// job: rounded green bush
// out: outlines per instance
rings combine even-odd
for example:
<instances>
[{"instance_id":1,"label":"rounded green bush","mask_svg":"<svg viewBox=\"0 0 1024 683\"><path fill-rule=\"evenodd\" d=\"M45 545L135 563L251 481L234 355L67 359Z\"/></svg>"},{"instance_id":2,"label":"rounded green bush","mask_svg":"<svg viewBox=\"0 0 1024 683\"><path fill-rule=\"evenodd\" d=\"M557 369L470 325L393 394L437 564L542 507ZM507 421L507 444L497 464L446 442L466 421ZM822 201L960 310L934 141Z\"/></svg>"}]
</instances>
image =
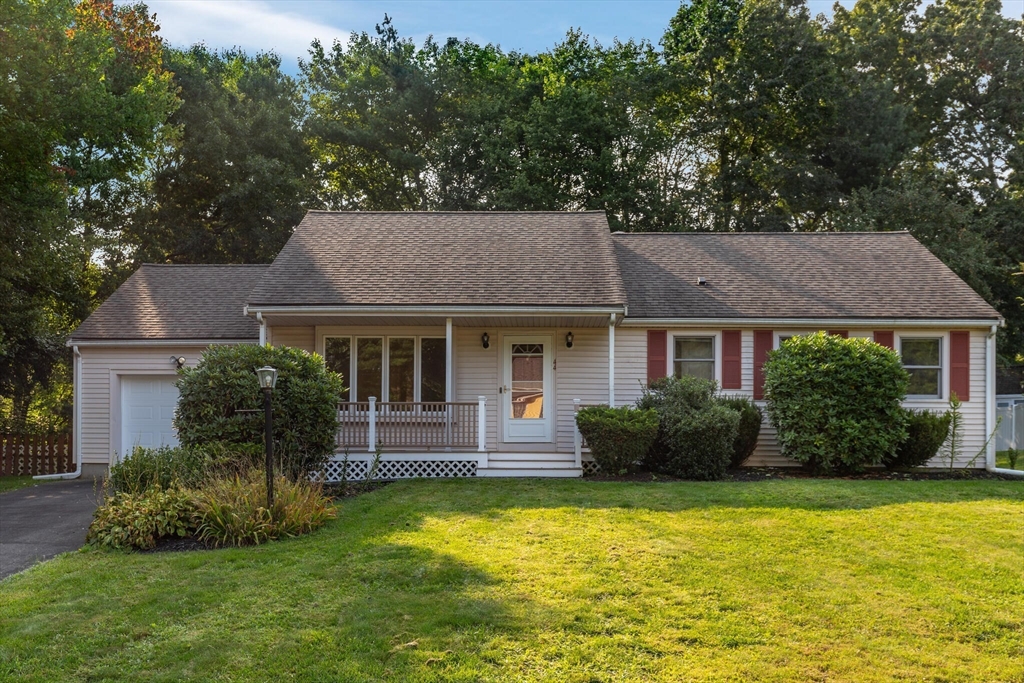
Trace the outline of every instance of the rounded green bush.
<instances>
[{"instance_id":1,"label":"rounded green bush","mask_svg":"<svg viewBox=\"0 0 1024 683\"><path fill-rule=\"evenodd\" d=\"M657 435L658 427L658 417L654 410L639 410L628 407L611 408L606 406L594 406L581 409L576 416L577 427L585 439L595 461L604 473L619 474L627 472L643 459Z\"/></svg>"},{"instance_id":2,"label":"rounded green bush","mask_svg":"<svg viewBox=\"0 0 1024 683\"><path fill-rule=\"evenodd\" d=\"M740 420L740 413L720 403L716 398L717 384L712 381L691 377L668 377L653 381L637 403L638 408L656 410L659 420L658 434L643 463L652 470L688 479L703 480L721 479L725 474L733 453Z\"/></svg>"},{"instance_id":3,"label":"rounded green bush","mask_svg":"<svg viewBox=\"0 0 1024 683\"><path fill-rule=\"evenodd\" d=\"M862 471L867 466L878 465L890 458L907 436L906 415L901 406L908 384L908 376L895 352L866 339L841 337L820 332L812 335L792 337L778 350L770 352L764 368L767 411L785 455L823 473Z\"/></svg>"},{"instance_id":4,"label":"rounded green bush","mask_svg":"<svg viewBox=\"0 0 1024 683\"><path fill-rule=\"evenodd\" d=\"M241 445L240 452L248 452L264 443L263 395L255 374L255 369L269 364L278 370L277 384L272 394L274 450L276 458L285 474L295 479L320 469L334 452L337 427L337 407L342 395L342 377L328 370L320 356L292 348L251 345L213 346L207 349L196 367L182 369L177 384L180 396L174 423L183 446L202 446L212 444Z\"/></svg>"},{"instance_id":5,"label":"rounded green bush","mask_svg":"<svg viewBox=\"0 0 1024 683\"><path fill-rule=\"evenodd\" d=\"M730 463L731 467L740 467L753 453L756 447L763 420L763 414L760 408L750 399L744 396L729 396L718 399L721 404L739 413L739 422L737 434L733 444L733 448Z\"/></svg>"},{"instance_id":6,"label":"rounded green bush","mask_svg":"<svg viewBox=\"0 0 1024 683\"><path fill-rule=\"evenodd\" d=\"M951 412L934 413L927 410L912 410L906 409L908 437L897 447L894 456L885 462L886 467L891 469L919 467L924 465L936 455L949 434L952 417Z\"/></svg>"}]
</instances>

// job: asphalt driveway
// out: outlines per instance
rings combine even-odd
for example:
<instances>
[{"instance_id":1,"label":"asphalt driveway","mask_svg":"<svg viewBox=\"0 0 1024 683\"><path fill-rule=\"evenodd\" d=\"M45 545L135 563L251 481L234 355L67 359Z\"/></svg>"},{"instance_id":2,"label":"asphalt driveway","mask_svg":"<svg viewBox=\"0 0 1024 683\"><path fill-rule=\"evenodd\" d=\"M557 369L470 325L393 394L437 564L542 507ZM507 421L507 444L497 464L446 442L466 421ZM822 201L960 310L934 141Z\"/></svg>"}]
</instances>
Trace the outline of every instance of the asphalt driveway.
<instances>
[{"instance_id":1,"label":"asphalt driveway","mask_svg":"<svg viewBox=\"0 0 1024 683\"><path fill-rule=\"evenodd\" d=\"M100 484L92 479L49 482L0 494L0 579L23 570L40 561L49 559L61 553L78 549L84 544L87 530L100 497Z\"/></svg>"}]
</instances>

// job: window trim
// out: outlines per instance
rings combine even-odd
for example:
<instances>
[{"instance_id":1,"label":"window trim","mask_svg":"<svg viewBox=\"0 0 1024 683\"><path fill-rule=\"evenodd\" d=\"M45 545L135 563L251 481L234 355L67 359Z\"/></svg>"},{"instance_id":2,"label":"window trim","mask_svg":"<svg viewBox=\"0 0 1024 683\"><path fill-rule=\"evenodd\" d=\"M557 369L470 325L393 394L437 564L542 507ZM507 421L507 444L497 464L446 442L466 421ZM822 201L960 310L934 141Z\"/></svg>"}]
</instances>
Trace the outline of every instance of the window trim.
<instances>
[{"instance_id":1,"label":"window trim","mask_svg":"<svg viewBox=\"0 0 1024 683\"><path fill-rule=\"evenodd\" d=\"M900 357L901 367L906 368L938 369L938 380L937 394L907 394L906 399L911 400L926 400L945 401L948 383L947 374L949 365L948 358L948 342L946 333L918 334L902 334L896 333L896 350ZM903 364L902 347L904 339L918 339L937 340L939 344L939 366L908 366Z\"/></svg>"},{"instance_id":2,"label":"window trim","mask_svg":"<svg viewBox=\"0 0 1024 683\"><path fill-rule=\"evenodd\" d=\"M676 339L696 338L712 340L712 354L713 380L720 385L722 368L721 347L721 330L687 330L678 332L669 331L667 335L666 371L668 377L674 377L676 360L675 351L675 345ZM706 358L703 362L707 362Z\"/></svg>"},{"instance_id":3,"label":"window trim","mask_svg":"<svg viewBox=\"0 0 1024 683\"><path fill-rule=\"evenodd\" d=\"M346 402L357 402L358 390L357 366L358 360L358 339L380 339L382 344L382 371L380 396L376 396L377 402L390 402L390 339L414 339L413 371L414 375L413 403L422 403L421 387L422 383L421 371L422 365L422 339L431 339L446 340L446 336L435 334L399 333L394 334L380 333L342 333L322 332L318 336L319 353L326 359L327 339L340 338L348 339L350 343L350 359L346 381L348 385L348 398ZM445 372L445 382L449 381L447 372Z\"/></svg>"}]
</instances>

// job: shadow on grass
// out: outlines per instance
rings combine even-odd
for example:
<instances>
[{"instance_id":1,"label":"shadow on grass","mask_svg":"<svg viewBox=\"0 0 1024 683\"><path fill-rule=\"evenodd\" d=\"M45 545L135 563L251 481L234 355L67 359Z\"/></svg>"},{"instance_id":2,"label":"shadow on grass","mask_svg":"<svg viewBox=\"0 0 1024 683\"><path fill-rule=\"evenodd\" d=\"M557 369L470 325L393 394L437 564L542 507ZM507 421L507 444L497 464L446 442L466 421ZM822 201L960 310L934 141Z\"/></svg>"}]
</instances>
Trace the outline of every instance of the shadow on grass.
<instances>
[{"instance_id":1,"label":"shadow on grass","mask_svg":"<svg viewBox=\"0 0 1024 683\"><path fill-rule=\"evenodd\" d=\"M735 508L770 508L812 510L852 510L917 503L959 503L985 501L1024 503L1024 481L992 480L968 481L867 481L832 479L802 479L755 482L594 482L582 480L507 479L452 479L448 480L417 480L398 482L375 494L392 505L397 501L419 510L466 512L480 512L530 508L629 508L659 511Z\"/></svg>"}]
</instances>

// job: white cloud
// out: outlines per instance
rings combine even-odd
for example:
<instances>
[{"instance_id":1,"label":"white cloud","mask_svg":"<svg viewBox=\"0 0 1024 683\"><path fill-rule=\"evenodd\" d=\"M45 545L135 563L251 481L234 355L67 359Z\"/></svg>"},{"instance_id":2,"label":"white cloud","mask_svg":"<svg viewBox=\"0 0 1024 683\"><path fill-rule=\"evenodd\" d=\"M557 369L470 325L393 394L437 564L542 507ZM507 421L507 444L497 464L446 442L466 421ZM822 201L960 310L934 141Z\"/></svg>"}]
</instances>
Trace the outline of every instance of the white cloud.
<instances>
[{"instance_id":1,"label":"white cloud","mask_svg":"<svg viewBox=\"0 0 1024 683\"><path fill-rule=\"evenodd\" d=\"M274 7L269 2L230 0L152 0L147 3L161 28L160 34L174 46L186 46L202 42L213 48L241 47L248 51L273 50L284 58L305 57L311 42L317 37L328 47L336 38L346 43L350 31Z\"/></svg>"}]
</instances>

